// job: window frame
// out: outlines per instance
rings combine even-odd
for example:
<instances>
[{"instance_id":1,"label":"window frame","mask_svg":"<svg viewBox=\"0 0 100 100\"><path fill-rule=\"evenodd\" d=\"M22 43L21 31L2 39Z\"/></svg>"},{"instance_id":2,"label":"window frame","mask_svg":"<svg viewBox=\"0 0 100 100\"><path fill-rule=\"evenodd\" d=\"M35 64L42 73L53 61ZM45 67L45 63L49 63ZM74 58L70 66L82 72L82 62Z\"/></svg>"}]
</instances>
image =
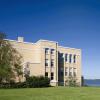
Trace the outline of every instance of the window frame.
<instances>
[{"instance_id":1,"label":"window frame","mask_svg":"<svg viewBox=\"0 0 100 100\"><path fill-rule=\"evenodd\" d=\"M69 54L69 63L72 63L72 54Z\"/></svg>"},{"instance_id":2,"label":"window frame","mask_svg":"<svg viewBox=\"0 0 100 100\"><path fill-rule=\"evenodd\" d=\"M45 72L45 77L48 77L48 72ZM47 75L46 76L46 74L47 74Z\"/></svg>"},{"instance_id":3,"label":"window frame","mask_svg":"<svg viewBox=\"0 0 100 100\"><path fill-rule=\"evenodd\" d=\"M45 59L45 67L48 67L49 65L49 60L47 59Z\"/></svg>"},{"instance_id":4,"label":"window frame","mask_svg":"<svg viewBox=\"0 0 100 100\"><path fill-rule=\"evenodd\" d=\"M45 48L45 54L49 54L49 48Z\"/></svg>"},{"instance_id":5,"label":"window frame","mask_svg":"<svg viewBox=\"0 0 100 100\"><path fill-rule=\"evenodd\" d=\"M68 67L65 67L65 76L68 76Z\"/></svg>"},{"instance_id":6,"label":"window frame","mask_svg":"<svg viewBox=\"0 0 100 100\"><path fill-rule=\"evenodd\" d=\"M73 63L76 63L76 55L74 55L73 58Z\"/></svg>"},{"instance_id":7,"label":"window frame","mask_svg":"<svg viewBox=\"0 0 100 100\"><path fill-rule=\"evenodd\" d=\"M51 67L54 67L54 59L51 59Z\"/></svg>"},{"instance_id":8,"label":"window frame","mask_svg":"<svg viewBox=\"0 0 100 100\"><path fill-rule=\"evenodd\" d=\"M51 55L54 55L55 51L55 49L51 49Z\"/></svg>"},{"instance_id":9,"label":"window frame","mask_svg":"<svg viewBox=\"0 0 100 100\"><path fill-rule=\"evenodd\" d=\"M68 62L68 54L66 52L65 57L65 62Z\"/></svg>"},{"instance_id":10,"label":"window frame","mask_svg":"<svg viewBox=\"0 0 100 100\"><path fill-rule=\"evenodd\" d=\"M54 80L54 72L51 72L51 80Z\"/></svg>"}]
</instances>

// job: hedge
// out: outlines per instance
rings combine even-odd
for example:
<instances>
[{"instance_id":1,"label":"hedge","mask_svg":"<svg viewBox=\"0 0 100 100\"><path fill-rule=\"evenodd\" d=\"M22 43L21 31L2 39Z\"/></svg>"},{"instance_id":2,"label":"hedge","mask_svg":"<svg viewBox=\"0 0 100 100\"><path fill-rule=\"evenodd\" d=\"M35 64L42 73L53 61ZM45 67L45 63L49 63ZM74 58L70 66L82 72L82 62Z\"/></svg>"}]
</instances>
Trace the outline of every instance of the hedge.
<instances>
[{"instance_id":1,"label":"hedge","mask_svg":"<svg viewBox=\"0 0 100 100\"><path fill-rule=\"evenodd\" d=\"M0 83L0 88L35 88L48 87L50 86L50 79L46 77L41 76L37 77L35 76L31 76L33 77L29 77L25 82L20 82L14 83L16 82L4 83Z\"/></svg>"},{"instance_id":2,"label":"hedge","mask_svg":"<svg viewBox=\"0 0 100 100\"><path fill-rule=\"evenodd\" d=\"M33 88L38 87L49 87L50 85L50 79L46 77L40 76L41 77L31 76L33 77L29 77L26 81L26 82L30 88L32 88L35 87Z\"/></svg>"}]
</instances>

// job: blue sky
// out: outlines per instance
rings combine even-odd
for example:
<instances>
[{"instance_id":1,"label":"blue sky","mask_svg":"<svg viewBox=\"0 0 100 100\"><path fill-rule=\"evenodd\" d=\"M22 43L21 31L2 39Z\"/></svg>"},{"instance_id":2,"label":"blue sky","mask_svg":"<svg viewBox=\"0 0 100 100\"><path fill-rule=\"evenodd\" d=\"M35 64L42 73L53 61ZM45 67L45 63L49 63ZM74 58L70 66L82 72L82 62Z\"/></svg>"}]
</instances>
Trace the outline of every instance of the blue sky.
<instances>
[{"instance_id":1,"label":"blue sky","mask_svg":"<svg viewBox=\"0 0 100 100\"><path fill-rule=\"evenodd\" d=\"M82 74L83 74L85 78L100 78L100 43L100 1L98 0L0 0L0 31L5 32L7 35L9 39L16 39L17 35L25 37L25 41L34 42L35 42L39 39L46 39L56 41L58 41L60 45L66 46L68 47L81 48L82 50Z\"/></svg>"}]
</instances>

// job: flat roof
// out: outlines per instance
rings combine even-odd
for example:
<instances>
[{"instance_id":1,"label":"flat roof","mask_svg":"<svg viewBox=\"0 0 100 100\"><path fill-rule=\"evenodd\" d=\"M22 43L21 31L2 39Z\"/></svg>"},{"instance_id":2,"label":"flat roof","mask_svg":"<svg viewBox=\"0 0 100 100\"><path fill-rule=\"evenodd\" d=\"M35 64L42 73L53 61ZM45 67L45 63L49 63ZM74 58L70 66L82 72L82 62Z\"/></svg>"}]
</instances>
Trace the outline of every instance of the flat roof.
<instances>
[{"instance_id":1,"label":"flat roof","mask_svg":"<svg viewBox=\"0 0 100 100\"><path fill-rule=\"evenodd\" d=\"M32 42L21 42L16 40L6 39L5 40L16 42L21 43L30 44L34 45L39 42L49 42L53 43L57 43L59 42L47 40L41 39L34 43ZM59 46L57 47L68 49L73 49L80 50L82 49L68 47L62 46L57 45Z\"/></svg>"},{"instance_id":2,"label":"flat roof","mask_svg":"<svg viewBox=\"0 0 100 100\"><path fill-rule=\"evenodd\" d=\"M57 43L59 42L48 40L41 39L36 42L50 42Z\"/></svg>"}]
</instances>

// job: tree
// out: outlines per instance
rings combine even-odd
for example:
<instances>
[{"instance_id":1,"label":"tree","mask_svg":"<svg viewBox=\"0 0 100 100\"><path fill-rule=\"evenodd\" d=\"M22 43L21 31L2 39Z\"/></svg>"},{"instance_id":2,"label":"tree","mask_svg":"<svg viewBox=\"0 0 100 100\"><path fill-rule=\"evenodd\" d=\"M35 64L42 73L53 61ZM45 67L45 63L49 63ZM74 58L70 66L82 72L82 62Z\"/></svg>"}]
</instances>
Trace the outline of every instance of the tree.
<instances>
[{"instance_id":1,"label":"tree","mask_svg":"<svg viewBox=\"0 0 100 100\"><path fill-rule=\"evenodd\" d=\"M78 86L77 80L76 77L69 76L71 77L67 78L66 82L66 86L70 86L73 87Z\"/></svg>"},{"instance_id":2,"label":"tree","mask_svg":"<svg viewBox=\"0 0 100 100\"><path fill-rule=\"evenodd\" d=\"M5 40L6 36L5 33L0 32L0 82L10 82L10 80L14 80L16 76L19 77L19 82L20 80L20 75L22 75L22 67L21 63L22 57L18 51L14 48L12 46L8 40Z\"/></svg>"},{"instance_id":3,"label":"tree","mask_svg":"<svg viewBox=\"0 0 100 100\"><path fill-rule=\"evenodd\" d=\"M27 80L30 76L30 69L29 68L30 64L31 63L27 62L24 69L24 77L26 78L26 82Z\"/></svg>"}]
</instances>

